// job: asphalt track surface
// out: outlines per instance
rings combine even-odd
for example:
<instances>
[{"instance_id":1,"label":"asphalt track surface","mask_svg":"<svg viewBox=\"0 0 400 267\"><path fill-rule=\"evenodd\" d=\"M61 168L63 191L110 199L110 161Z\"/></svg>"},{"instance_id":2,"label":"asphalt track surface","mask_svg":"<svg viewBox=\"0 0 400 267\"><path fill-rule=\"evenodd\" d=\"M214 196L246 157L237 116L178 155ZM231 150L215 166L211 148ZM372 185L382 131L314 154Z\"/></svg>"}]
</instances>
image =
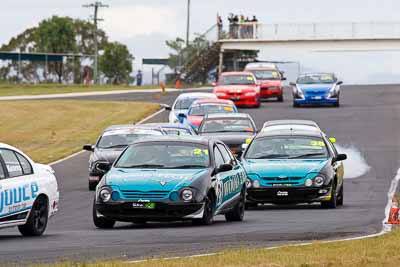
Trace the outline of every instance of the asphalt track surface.
<instances>
[{"instance_id":1,"label":"asphalt track surface","mask_svg":"<svg viewBox=\"0 0 400 267\"><path fill-rule=\"evenodd\" d=\"M246 212L244 222L226 223L223 216L218 216L213 226L193 226L189 223L150 223L144 226L121 223L111 230L100 230L95 228L91 218L93 195L87 188L87 169L88 153L84 153L53 166L58 178L61 196L59 213L49 221L49 226L44 236L36 238L22 238L15 228L0 230L0 263L11 263L51 262L63 260L96 260L108 258L137 259L152 257L187 255L219 251L223 249L256 246L272 246L284 243L358 236L376 233L381 230L389 186L399 167L400 135L400 86L347 86L342 89L342 106L338 108L325 107L319 108L292 108L290 91L286 90L284 103L270 102L263 103L260 109L242 109L251 114L259 127L267 120L278 119L311 119L317 121L327 133L337 138L340 145L357 147L371 167L368 173L358 178L345 180L345 205L335 210L323 210L317 205L277 206L266 206ZM134 93L114 96L85 97L84 99L134 101L150 101L171 104L178 93L174 92L167 95ZM167 111L150 120L154 122L167 120Z\"/></svg>"}]
</instances>

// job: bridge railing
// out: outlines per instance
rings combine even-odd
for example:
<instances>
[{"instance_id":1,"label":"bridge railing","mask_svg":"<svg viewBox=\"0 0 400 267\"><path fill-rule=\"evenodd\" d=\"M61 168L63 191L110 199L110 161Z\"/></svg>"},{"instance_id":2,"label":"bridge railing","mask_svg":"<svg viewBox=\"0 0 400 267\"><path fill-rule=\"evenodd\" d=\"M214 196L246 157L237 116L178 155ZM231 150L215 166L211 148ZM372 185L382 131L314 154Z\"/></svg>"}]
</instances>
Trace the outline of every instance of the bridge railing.
<instances>
[{"instance_id":1,"label":"bridge railing","mask_svg":"<svg viewBox=\"0 0 400 267\"><path fill-rule=\"evenodd\" d=\"M400 22L350 22L318 23L288 24L265 24L248 22L229 26L228 34L222 39L235 40L233 39L245 40L243 39L252 40L256 39L263 40L301 40L352 39L400 39Z\"/></svg>"}]
</instances>

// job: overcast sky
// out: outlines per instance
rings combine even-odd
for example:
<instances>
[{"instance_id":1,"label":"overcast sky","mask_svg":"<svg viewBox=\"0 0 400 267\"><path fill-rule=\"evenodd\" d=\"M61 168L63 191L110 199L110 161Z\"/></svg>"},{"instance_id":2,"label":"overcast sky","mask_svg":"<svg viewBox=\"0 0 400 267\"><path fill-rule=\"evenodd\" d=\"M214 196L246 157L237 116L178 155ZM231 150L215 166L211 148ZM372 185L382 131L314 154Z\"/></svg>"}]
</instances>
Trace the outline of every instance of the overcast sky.
<instances>
[{"instance_id":1,"label":"overcast sky","mask_svg":"<svg viewBox=\"0 0 400 267\"><path fill-rule=\"evenodd\" d=\"M230 12L249 16L256 15L262 23L316 22L346 22L353 21L357 22L376 21L400 21L399 15L400 5L400 0L268 0L191 0L192 6L191 33L202 33L215 23L217 12L225 18ZM185 37L186 15L186 0L101 0L105 4L109 4L110 8L101 9L99 15L106 20L100 23L100 27L106 31L111 40L119 41L128 45L131 52L137 59L134 68L141 68L140 59L146 57L165 57L169 53L164 40L173 39L177 36ZM92 9L83 8L82 5L91 2L80 0L1 0L0 32L0 43L8 42L10 38L30 27L37 25L39 21L55 15L86 19L93 13Z\"/></svg>"}]
</instances>

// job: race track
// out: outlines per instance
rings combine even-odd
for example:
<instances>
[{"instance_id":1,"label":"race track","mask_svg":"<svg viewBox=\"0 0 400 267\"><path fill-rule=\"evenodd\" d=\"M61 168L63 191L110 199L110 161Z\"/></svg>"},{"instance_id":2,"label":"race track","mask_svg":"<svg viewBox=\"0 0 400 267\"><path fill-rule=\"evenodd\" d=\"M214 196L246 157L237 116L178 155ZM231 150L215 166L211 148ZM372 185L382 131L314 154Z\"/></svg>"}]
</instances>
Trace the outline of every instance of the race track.
<instances>
[{"instance_id":1,"label":"race track","mask_svg":"<svg viewBox=\"0 0 400 267\"><path fill-rule=\"evenodd\" d=\"M370 168L368 172L360 177L345 179L345 205L335 210L321 210L318 205L286 206L267 206L246 212L244 222L226 223L223 216L218 216L213 226L193 226L189 223L151 223L145 226L137 226L130 224L118 224L114 230L99 230L94 227L91 217L93 193L87 190L87 169L88 153L84 153L53 166L56 171L60 188L60 212L50 221L47 231L43 237L33 238L22 238L16 229L7 229L0 231L0 258L2 263L11 262L50 262L58 260L93 260L107 258L137 259L147 257L157 257L206 253L233 247L270 246L283 243L356 236L375 233L381 230L389 186L399 167L400 135L400 86L388 86L347 86L343 88L341 98L342 104L341 108L292 108L290 91L286 90L285 103L268 102L263 103L260 109L244 109L240 111L252 114L259 128L265 120L280 119L311 119L316 121L326 133L337 138L339 146L365 159ZM178 93L174 92L167 95L135 93L113 96L85 97L85 99L136 101L150 101L171 104ZM350 161L351 165L345 166L353 173L363 173L365 166L360 166L357 160ZM169 115L165 112L156 117L152 121L165 121Z\"/></svg>"}]
</instances>

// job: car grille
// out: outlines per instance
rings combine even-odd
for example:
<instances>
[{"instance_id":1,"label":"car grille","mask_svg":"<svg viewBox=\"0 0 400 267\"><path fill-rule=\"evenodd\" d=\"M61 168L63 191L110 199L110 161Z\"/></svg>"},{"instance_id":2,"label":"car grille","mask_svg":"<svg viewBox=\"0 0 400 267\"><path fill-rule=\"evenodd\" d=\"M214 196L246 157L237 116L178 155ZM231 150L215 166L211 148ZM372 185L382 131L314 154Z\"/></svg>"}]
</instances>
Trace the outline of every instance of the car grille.
<instances>
[{"instance_id":1,"label":"car grille","mask_svg":"<svg viewBox=\"0 0 400 267\"><path fill-rule=\"evenodd\" d=\"M302 181L302 177L286 177L282 178L276 177L265 177L261 178L265 181L266 181L266 185L269 186L287 185L289 186L294 185L298 185L302 184L301 179Z\"/></svg>"},{"instance_id":2,"label":"car grille","mask_svg":"<svg viewBox=\"0 0 400 267\"><path fill-rule=\"evenodd\" d=\"M147 191L127 190L121 190L122 196L126 199L143 199L141 198L150 199L163 199L167 197L169 193L169 191Z\"/></svg>"}]
</instances>

